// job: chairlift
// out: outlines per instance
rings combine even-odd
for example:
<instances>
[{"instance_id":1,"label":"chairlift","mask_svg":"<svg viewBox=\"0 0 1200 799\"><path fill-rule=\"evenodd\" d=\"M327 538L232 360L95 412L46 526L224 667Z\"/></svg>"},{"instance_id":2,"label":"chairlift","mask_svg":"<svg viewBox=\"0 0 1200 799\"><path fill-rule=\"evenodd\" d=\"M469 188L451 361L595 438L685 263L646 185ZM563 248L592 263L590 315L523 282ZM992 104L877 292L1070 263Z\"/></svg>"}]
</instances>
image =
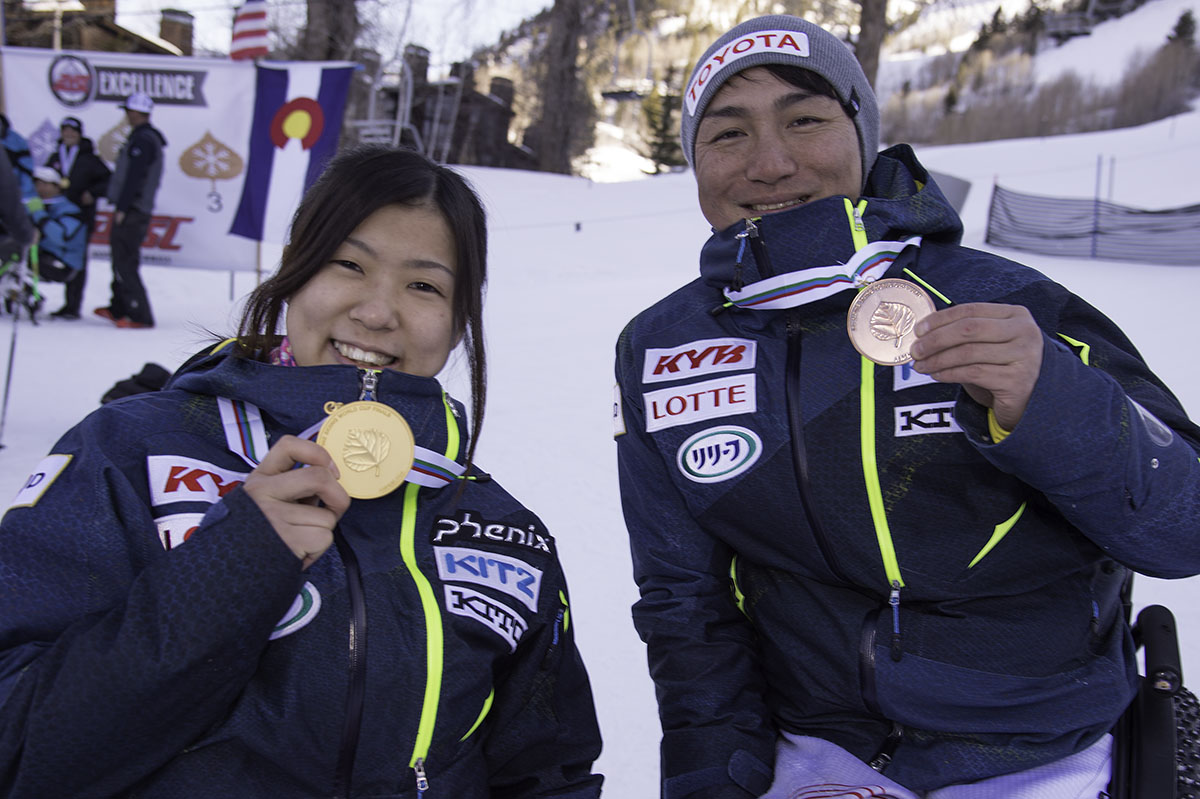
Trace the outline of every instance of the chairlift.
<instances>
[{"instance_id":1,"label":"chairlift","mask_svg":"<svg viewBox=\"0 0 1200 799\"><path fill-rule=\"evenodd\" d=\"M619 37L614 51L612 77L609 86L601 91L601 96L607 100L622 102L644 99L654 88L653 70L653 47L651 38L648 33L639 29L633 0L629 0L631 30ZM621 77L621 54L633 37L639 38L645 43L646 59L646 72L644 78Z\"/></svg>"}]
</instances>

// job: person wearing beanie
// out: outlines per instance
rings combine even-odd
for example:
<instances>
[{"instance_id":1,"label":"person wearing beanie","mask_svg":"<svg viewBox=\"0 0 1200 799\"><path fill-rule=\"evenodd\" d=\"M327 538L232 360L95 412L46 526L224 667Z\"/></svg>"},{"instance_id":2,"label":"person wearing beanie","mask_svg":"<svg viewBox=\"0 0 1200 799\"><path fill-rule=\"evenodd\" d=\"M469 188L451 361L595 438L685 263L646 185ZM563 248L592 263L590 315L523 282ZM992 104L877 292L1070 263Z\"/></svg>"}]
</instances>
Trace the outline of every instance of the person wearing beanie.
<instances>
[{"instance_id":1,"label":"person wearing beanie","mask_svg":"<svg viewBox=\"0 0 1200 799\"><path fill-rule=\"evenodd\" d=\"M1108 786L1113 726L1134 697L1139 680L1123 601L1133 571L1171 579L1200 573L1200 431L1114 323L1061 286L1023 265L961 245L961 219L907 144L879 151L879 111L872 89L847 45L819 26L790 15L746 20L718 38L697 62L684 90L680 140L697 181L699 208L714 230L701 252L698 277L633 318L617 339L614 419L622 502L640 597L632 612L655 680L661 720L661 789L664 799L784 799L799 796L1055 799L1095 797Z\"/></svg>"},{"instance_id":2,"label":"person wearing beanie","mask_svg":"<svg viewBox=\"0 0 1200 799\"><path fill-rule=\"evenodd\" d=\"M53 318L68 321L79 320L87 272L87 246L95 227L97 199L105 195L111 171L95 151L94 142L83 135L83 123L76 116L65 116L60 123L60 138L45 165L56 170L67 178L66 198L79 207L85 231L83 253L79 268L66 283L64 306L49 314Z\"/></svg>"},{"instance_id":3,"label":"person wearing beanie","mask_svg":"<svg viewBox=\"0 0 1200 799\"><path fill-rule=\"evenodd\" d=\"M114 207L112 228L110 236L113 275L111 299L109 305L94 309L93 314L111 321L119 328L141 329L154 327L154 319L148 296L140 276L140 247L150 226L156 195L163 175L165 136L149 122L155 104L146 93L136 92L128 96L122 105L130 128L129 136L120 150L108 187L108 198Z\"/></svg>"},{"instance_id":4,"label":"person wearing beanie","mask_svg":"<svg viewBox=\"0 0 1200 799\"><path fill-rule=\"evenodd\" d=\"M25 204L39 234L37 244L37 275L40 280L69 283L83 267L87 244L86 229L81 209L64 194L69 182L54 167L40 165L33 170L34 185L37 196Z\"/></svg>"}]
</instances>

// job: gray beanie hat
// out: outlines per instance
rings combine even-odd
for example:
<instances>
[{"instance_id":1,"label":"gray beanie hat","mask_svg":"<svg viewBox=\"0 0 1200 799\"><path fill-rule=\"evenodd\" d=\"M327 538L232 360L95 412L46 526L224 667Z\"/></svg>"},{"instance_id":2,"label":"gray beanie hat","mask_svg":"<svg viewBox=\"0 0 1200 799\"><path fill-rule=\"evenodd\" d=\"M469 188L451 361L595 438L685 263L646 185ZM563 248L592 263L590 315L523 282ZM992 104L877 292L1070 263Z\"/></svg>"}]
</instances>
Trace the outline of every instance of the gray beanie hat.
<instances>
[{"instance_id":1,"label":"gray beanie hat","mask_svg":"<svg viewBox=\"0 0 1200 799\"><path fill-rule=\"evenodd\" d=\"M787 15L756 17L738 25L720 37L704 54L693 71L684 94L681 128L682 147L689 164L694 166L696 132L707 106L723 84L740 71L767 64L793 65L813 72L829 82L857 129L862 162L864 184L874 163L879 143L879 114L875 96L856 58L845 43L824 29L799 17Z\"/></svg>"}]
</instances>

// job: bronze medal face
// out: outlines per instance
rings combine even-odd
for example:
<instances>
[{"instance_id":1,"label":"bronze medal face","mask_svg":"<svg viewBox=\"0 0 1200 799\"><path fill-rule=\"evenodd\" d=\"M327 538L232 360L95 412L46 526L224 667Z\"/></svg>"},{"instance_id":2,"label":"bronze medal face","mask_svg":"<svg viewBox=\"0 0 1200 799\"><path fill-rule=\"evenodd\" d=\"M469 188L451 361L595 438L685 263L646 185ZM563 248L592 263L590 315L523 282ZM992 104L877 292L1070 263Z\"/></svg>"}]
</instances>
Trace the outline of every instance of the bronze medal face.
<instances>
[{"instance_id":1,"label":"bronze medal face","mask_svg":"<svg viewBox=\"0 0 1200 799\"><path fill-rule=\"evenodd\" d=\"M389 406L376 402L358 401L343 405L330 413L318 433L316 441L332 455L340 472L339 482L353 499L370 499L387 495L402 484L410 471L414 460L415 442L411 429L403 417Z\"/></svg>"},{"instance_id":2,"label":"bronze medal face","mask_svg":"<svg viewBox=\"0 0 1200 799\"><path fill-rule=\"evenodd\" d=\"M910 349L915 337L913 330L918 321L935 310L932 298L919 286L906 280L890 278L875 281L859 292L848 311L847 326L849 337L856 350L873 362L884 365L899 365L912 360Z\"/></svg>"}]
</instances>

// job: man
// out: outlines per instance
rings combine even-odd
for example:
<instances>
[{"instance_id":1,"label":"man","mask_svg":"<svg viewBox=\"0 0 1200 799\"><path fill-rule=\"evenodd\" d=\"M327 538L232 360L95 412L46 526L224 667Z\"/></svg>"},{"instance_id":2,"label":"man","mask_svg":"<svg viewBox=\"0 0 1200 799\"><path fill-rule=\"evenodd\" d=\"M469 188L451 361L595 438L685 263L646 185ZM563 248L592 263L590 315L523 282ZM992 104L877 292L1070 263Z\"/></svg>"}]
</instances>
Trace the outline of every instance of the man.
<instances>
[{"instance_id":1,"label":"man","mask_svg":"<svg viewBox=\"0 0 1200 799\"><path fill-rule=\"evenodd\" d=\"M83 136L83 123L77 117L67 116L60 123L60 138L57 146L45 165L56 170L67 178L66 197L80 209L85 232L82 264L66 284L64 305L49 315L53 318L70 321L79 319L86 280L87 244L94 230L97 198L105 195L111 171L96 153L91 139Z\"/></svg>"},{"instance_id":2,"label":"man","mask_svg":"<svg viewBox=\"0 0 1200 799\"><path fill-rule=\"evenodd\" d=\"M114 207L113 224L110 237L113 274L112 297L109 306L97 308L94 313L115 323L118 327L136 329L154 327L154 320L147 295L139 273L141 243L147 234L154 206L154 200L163 174L165 137L149 123L154 103L146 93L136 92L128 97L123 105L131 129L128 137L121 149L108 187L108 198Z\"/></svg>"},{"instance_id":3,"label":"man","mask_svg":"<svg viewBox=\"0 0 1200 799\"><path fill-rule=\"evenodd\" d=\"M1096 797L1108 781L1112 727L1135 692L1137 669L1119 596L1131 570L1172 578L1200 572L1200 432L1115 325L1077 297L1027 267L959 245L961 222L906 144L879 153L876 98L852 55L835 36L797 17L751 19L723 35L699 61L685 91L681 142L696 175L701 210L716 231L701 253L700 277L634 318L618 340L616 421L622 498L640 594L633 619L647 646L662 720L662 790L668 799L816 796L1043 799Z\"/></svg>"}]
</instances>

